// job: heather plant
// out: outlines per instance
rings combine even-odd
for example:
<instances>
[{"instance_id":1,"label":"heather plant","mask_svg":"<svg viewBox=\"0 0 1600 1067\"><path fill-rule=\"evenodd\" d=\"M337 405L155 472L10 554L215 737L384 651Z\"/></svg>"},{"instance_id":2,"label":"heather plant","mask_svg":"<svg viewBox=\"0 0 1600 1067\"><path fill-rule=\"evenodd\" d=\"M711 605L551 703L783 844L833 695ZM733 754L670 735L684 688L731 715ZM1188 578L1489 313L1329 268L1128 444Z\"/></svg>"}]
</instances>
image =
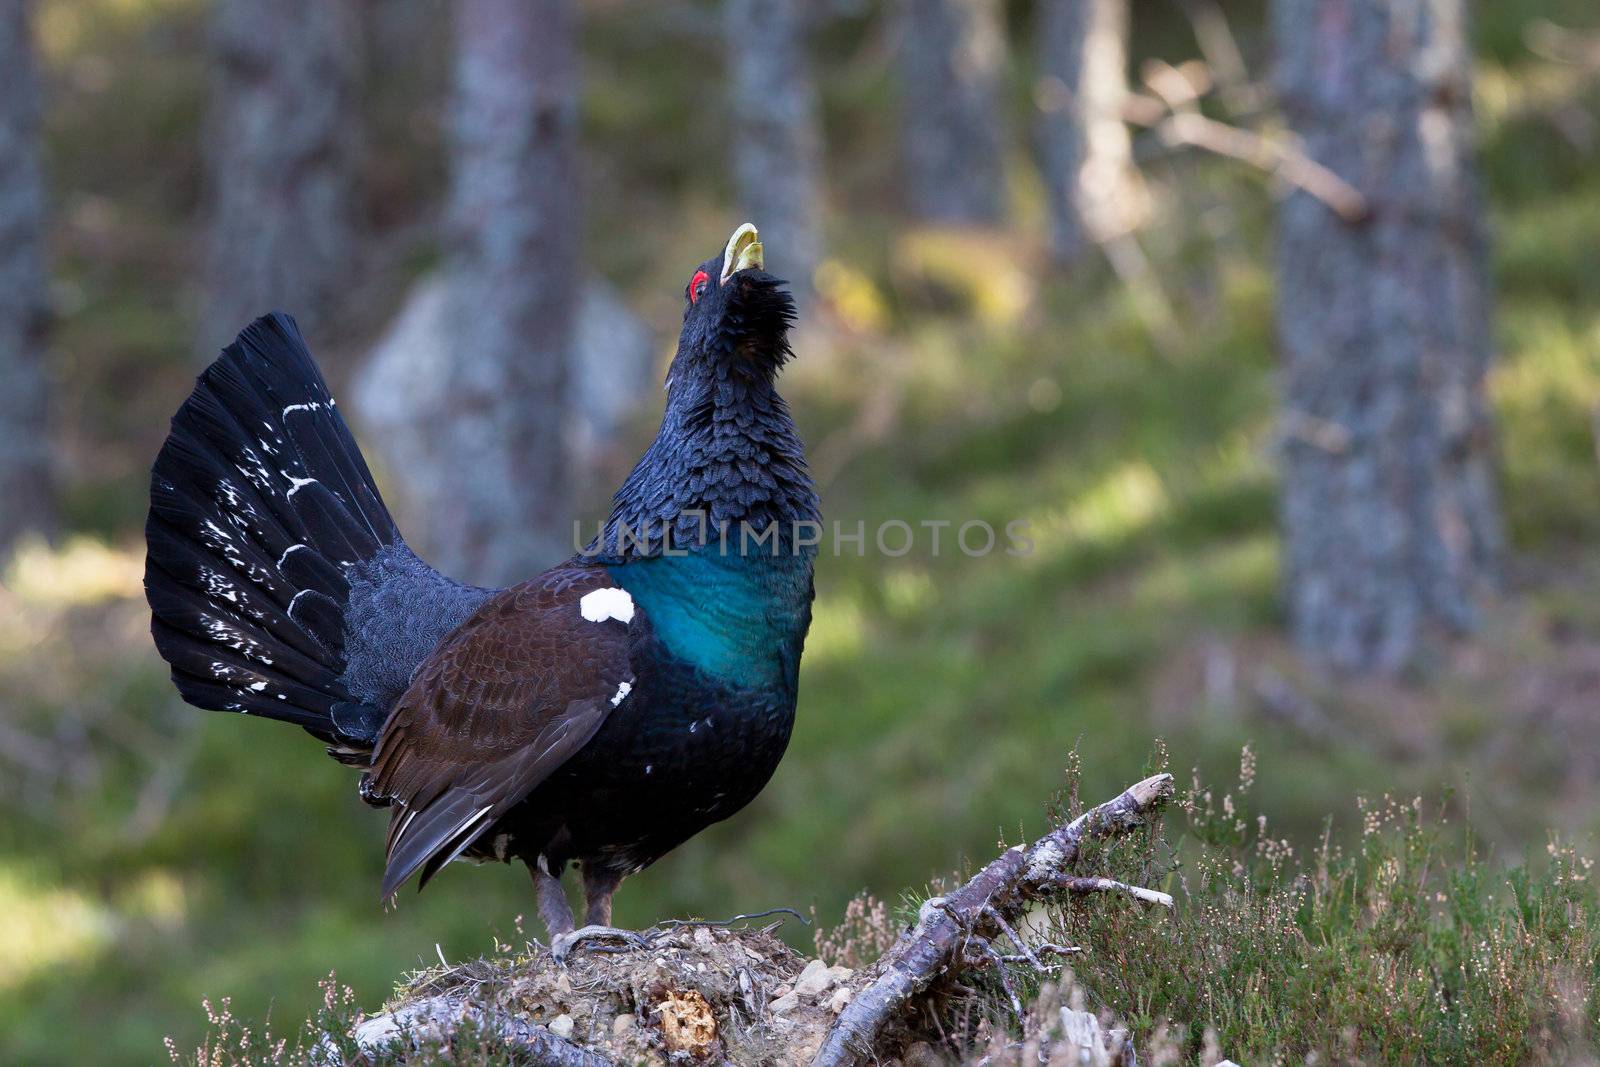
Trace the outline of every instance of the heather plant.
<instances>
[{"instance_id":1,"label":"heather plant","mask_svg":"<svg viewBox=\"0 0 1600 1067\"><path fill-rule=\"evenodd\" d=\"M358 1015L355 991L332 972L317 984L322 994L319 1008L300 1024L293 1039L274 1034L270 1018L256 1026L233 1015L231 997L201 1001L208 1027L199 1044L187 1052L169 1035L164 1042L169 1059L178 1067L308 1067L313 1064L350 1063L358 1050L348 1035Z\"/></svg>"},{"instance_id":2,"label":"heather plant","mask_svg":"<svg viewBox=\"0 0 1600 1067\"><path fill-rule=\"evenodd\" d=\"M1600 913L1590 860L1554 836L1542 853L1511 864L1482 854L1469 827L1451 819L1449 802L1429 806L1420 798L1359 798L1360 832L1348 840L1330 821L1316 847L1306 853L1272 832L1268 816L1251 806L1256 760L1247 746L1234 787L1218 792L1195 776L1162 830L1113 842L1089 861L1106 877L1168 889L1178 902L1169 913L1120 899L1071 900L1052 907L1042 927L1051 939L1081 946L1073 967L1095 1005L1127 1023L1141 1042L1161 1031L1198 1056L1210 1033L1223 1053L1238 1062L1377 1063L1571 1063L1591 1057L1599 1025Z\"/></svg>"}]
</instances>

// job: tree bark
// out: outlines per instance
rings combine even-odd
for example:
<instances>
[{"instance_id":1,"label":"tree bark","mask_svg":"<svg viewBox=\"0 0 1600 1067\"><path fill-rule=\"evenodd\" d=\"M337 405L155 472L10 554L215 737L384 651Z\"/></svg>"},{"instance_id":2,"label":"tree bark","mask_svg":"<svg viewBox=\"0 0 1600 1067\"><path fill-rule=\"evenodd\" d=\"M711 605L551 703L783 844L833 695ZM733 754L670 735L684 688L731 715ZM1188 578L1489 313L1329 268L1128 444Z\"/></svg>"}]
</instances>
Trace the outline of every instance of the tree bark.
<instances>
[{"instance_id":1,"label":"tree bark","mask_svg":"<svg viewBox=\"0 0 1600 1067\"><path fill-rule=\"evenodd\" d=\"M208 182L212 216L203 318L198 341L208 356L253 318L275 308L294 314L310 338L324 337L338 311L339 294L351 281L356 250L354 188L359 32L354 0L217 0L212 27L216 60L207 133Z\"/></svg>"},{"instance_id":2,"label":"tree bark","mask_svg":"<svg viewBox=\"0 0 1600 1067\"><path fill-rule=\"evenodd\" d=\"M1004 143L1000 90L1005 48L997 0L900 0L898 33L900 37L899 72L904 181L910 214L923 221L957 225L998 223L1004 207L1003 161Z\"/></svg>"},{"instance_id":3,"label":"tree bark","mask_svg":"<svg viewBox=\"0 0 1600 1067\"><path fill-rule=\"evenodd\" d=\"M1131 139L1122 114L1128 91L1126 72L1129 13L1127 0L1042 0L1038 12L1040 78L1035 93L1038 145L1050 216L1051 255L1060 264L1080 262L1108 237L1128 230L1135 214L1138 188L1132 165Z\"/></svg>"},{"instance_id":4,"label":"tree bark","mask_svg":"<svg viewBox=\"0 0 1600 1067\"><path fill-rule=\"evenodd\" d=\"M449 435L453 424L458 341L450 315L452 284L448 271L419 280L351 383L349 394L369 459L385 474L384 496L393 515L418 552L436 561L440 558L427 539L433 514L460 506L463 463L473 463L456 455ZM568 281L579 308L568 365L565 452L571 484L585 488L576 504L601 502L594 496L631 463L626 431L633 413L660 388L654 368L659 346L651 332L608 283L590 276L580 283Z\"/></svg>"},{"instance_id":5,"label":"tree bark","mask_svg":"<svg viewBox=\"0 0 1600 1067\"><path fill-rule=\"evenodd\" d=\"M821 249L819 226L821 137L818 125L817 98L808 52L811 6L803 0L727 0L723 23L733 119L732 152L739 203L745 217L759 227L768 256L768 269L789 281L801 296L809 289Z\"/></svg>"},{"instance_id":6,"label":"tree bark","mask_svg":"<svg viewBox=\"0 0 1600 1067\"><path fill-rule=\"evenodd\" d=\"M49 393L45 369L45 337L49 307L45 246L45 197L39 156L40 93L35 63L30 0L0 0L0 566L19 535L29 531L52 532L55 514L49 428Z\"/></svg>"},{"instance_id":7,"label":"tree bark","mask_svg":"<svg viewBox=\"0 0 1600 1067\"><path fill-rule=\"evenodd\" d=\"M1279 89L1291 126L1304 139L1307 155L1353 185L1366 200L1366 216L1350 220L1303 190L1284 200L1279 218L1277 322L1284 359L1282 514L1288 608L1294 639L1310 658L1361 671L1393 672L1415 664L1435 635L1471 632L1494 581L1502 534L1494 486L1492 425L1483 386L1492 351L1485 215L1474 163L1470 65L1463 0L1274 0Z\"/></svg>"},{"instance_id":8,"label":"tree bark","mask_svg":"<svg viewBox=\"0 0 1600 1067\"><path fill-rule=\"evenodd\" d=\"M461 0L455 5L456 61L454 116L454 172L449 208L449 320L454 346L438 461L453 485L449 502L431 510L422 539L446 571L468 580L501 584L525 577L572 551L571 496L565 438L568 361L583 270L580 261L581 224L576 198L578 109L577 16L573 0Z\"/></svg>"}]
</instances>

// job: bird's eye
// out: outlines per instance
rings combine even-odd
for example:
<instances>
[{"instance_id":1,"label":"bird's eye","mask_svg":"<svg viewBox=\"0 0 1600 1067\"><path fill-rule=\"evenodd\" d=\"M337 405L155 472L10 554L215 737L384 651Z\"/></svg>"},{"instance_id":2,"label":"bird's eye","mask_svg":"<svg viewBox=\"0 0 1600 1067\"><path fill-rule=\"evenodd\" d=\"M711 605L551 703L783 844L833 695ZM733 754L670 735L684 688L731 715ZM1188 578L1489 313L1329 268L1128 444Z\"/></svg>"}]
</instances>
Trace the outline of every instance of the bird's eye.
<instances>
[{"instance_id":1,"label":"bird's eye","mask_svg":"<svg viewBox=\"0 0 1600 1067\"><path fill-rule=\"evenodd\" d=\"M702 295L709 281L709 274L702 270L696 272L686 289L686 296L692 304L697 304L698 300Z\"/></svg>"}]
</instances>

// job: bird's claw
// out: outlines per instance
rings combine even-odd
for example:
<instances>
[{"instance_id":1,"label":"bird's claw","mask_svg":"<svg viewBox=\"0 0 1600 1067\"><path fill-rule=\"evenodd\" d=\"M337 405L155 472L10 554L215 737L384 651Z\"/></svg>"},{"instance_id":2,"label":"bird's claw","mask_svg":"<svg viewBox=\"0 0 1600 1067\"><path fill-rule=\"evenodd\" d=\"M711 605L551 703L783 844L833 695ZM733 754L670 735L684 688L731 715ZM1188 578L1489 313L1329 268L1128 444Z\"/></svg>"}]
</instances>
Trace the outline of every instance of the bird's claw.
<instances>
[{"instance_id":1,"label":"bird's claw","mask_svg":"<svg viewBox=\"0 0 1600 1067\"><path fill-rule=\"evenodd\" d=\"M556 962L564 964L577 946L582 942L607 940L622 942L623 949L609 948L601 951L624 951L628 949L646 949L649 943L646 938L636 932L607 926L590 925L552 937L550 949L551 955Z\"/></svg>"}]
</instances>

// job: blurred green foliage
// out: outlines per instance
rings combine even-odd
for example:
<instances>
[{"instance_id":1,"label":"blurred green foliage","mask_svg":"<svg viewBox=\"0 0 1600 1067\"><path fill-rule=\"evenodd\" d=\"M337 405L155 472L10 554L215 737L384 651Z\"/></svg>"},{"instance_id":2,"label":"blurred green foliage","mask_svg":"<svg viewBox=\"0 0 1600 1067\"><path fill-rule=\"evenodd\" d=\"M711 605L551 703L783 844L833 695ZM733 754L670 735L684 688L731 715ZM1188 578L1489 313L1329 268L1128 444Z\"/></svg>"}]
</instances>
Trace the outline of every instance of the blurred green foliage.
<instances>
[{"instance_id":1,"label":"blurred green foliage","mask_svg":"<svg viewBox=\"0 0 1600 1067\"><path fill-rule=\"evenodd\" d=\"M946 544L940 555L825 557L791 754L758 802L629 883L618 898L620 923L814 904L827 922L862 888L885 898L992 851L998 828L1037 830L1069 749L1081 752L1086 796L1110 795L1135 775L1155 734L1213 778L1252 736L1265 768L1254 795L1280 835L1309 848L1331 812L1351 826L1353 793L1439 796L1453 786L1484 840L1514 856L1554 824L1588 842L1597 826L1591 688L1600 663L1600 504L1594 426L1600 395L1600 173L1594 152L1527 97L1552 66L1527 49L1525 29L1539 17L1594 28L1593 8L1575 0L1479 4L1480 107L1497 242L1501 360L1491 384L1501 423L1506 510L1515 548L1506 601L1475 646L1441 656L1426 684L1339 685L1299 668L1277 638L1270 193L1260 176L1222 160L1156 157L1157 217L1140 237L1182 328L1177 344L1158 344L1128 291L1097 266L1056 277L1039 270L1041 208L1024 150L1027 56L1015 57L1014 218L1003 256L976 237L913 232L896 214L893 90L874 4L826 28L818 50L828 144L830 262L819 282L830 305L804 334L786 391L807 435L830 520L1029 520L1033 554L970 559ZM382 819L356 799L353 778L300 733L276 724L199 713L178 705L148 639L138 581L147 468L191 374L205 32L201 0L44 0L41 21L50 71L49 149L58 325L54 342L70 526L86 539L19 555L0 589L0 706L47 751L0 786L0 1061L151 1063L168 1033L190 1048L205 1027L200 998L231 996L236 1015L295 1023L321 1001L315 982L333 969L370 1007L418 960L477 954L514 935L533 898L520 868L454 869L389 913L376 905ZM675 325L684 275L731 222L713 7L597 2L585 6L587 213L595 262L664 335ZM376 277L337 336L313 341L338 388L417 270L434 258L446 67L418 52L369 55L367 188ZM1194 50L1178 5L1139 5L1135 53L1178 61ZM1236 15L1247 50L1260 57L1259 10Z\"/></svg>"}]
</instances>

